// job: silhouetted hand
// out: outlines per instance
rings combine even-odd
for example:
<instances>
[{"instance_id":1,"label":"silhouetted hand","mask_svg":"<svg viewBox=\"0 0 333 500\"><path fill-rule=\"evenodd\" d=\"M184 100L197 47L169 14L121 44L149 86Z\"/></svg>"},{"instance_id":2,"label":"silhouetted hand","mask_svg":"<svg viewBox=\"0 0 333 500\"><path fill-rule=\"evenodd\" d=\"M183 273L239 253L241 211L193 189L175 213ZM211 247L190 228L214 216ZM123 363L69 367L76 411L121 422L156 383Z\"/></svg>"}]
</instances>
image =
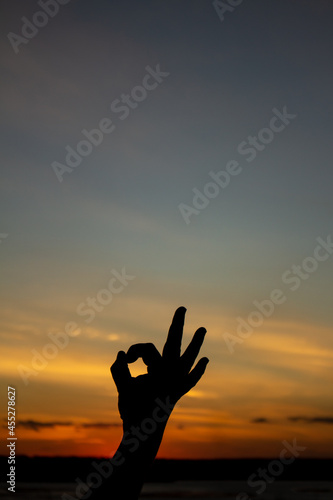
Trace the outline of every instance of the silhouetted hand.
<instances>
[{"instance_id":1,"label":"silhouetted hand","mask_svg":"<svg viewBox=\"0 0 333 500\"><path fill-rule=\"evenodd\" d=\"M206 332L205 328L198 328L185 351L181 356L181 346L186 308L180 307L175 312L162 355L158 351L152 343L138 344L132 345L127 353L120 351L115 362L111 367L111 372L119 393L118 405L121 417L123 421L123 437L115 454L111 461L112 466L107 477L103 475L105 479L100 487L93 490L90 500L137 500L148 471L158 451L169 415L177 401L193 387L197 384L204 372L208 362L208 358L201 358L192 370L192 368L200 350ZM129 370L128 364L136 361L140 356L147 367L147 373L136 377L132 377ZM101 465L106 470L105 460Z\"/></svg>"},{"instance_id":2,"label":"silhouetted hand","mask_svg":"<svg viewBox=\"0 0 333 500\"><path fill-rule=\"evenodd\" d=\"M206 333L205 328L198 328L185 351L181 356L181 346L186 309L180 306L175 312L162 355L158 351L152 343L133 344L129 349L127 353L120 351L115 362L111 367L111 372L119 394L118 404L120 413L123 423L124 431L128 429L133 425L139 424L146 418L151 417L156 407L156 398L170 407L170 414L173 407L180 398L196 385L202 376L209 360L202 357L193 369L191 369L198 355ZM136 377L132 377L127 364L135 362L140 356L147 367L147 373Z\"/></svg>"}]
</instances>

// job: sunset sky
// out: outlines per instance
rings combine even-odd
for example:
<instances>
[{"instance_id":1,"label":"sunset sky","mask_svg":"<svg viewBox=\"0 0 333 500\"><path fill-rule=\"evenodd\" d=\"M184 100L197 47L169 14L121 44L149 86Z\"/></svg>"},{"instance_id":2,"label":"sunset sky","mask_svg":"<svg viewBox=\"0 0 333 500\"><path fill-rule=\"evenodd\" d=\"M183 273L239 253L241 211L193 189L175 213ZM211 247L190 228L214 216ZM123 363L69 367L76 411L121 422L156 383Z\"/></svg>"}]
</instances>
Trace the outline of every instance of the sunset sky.
<instances>
[{"instance_id":1,"label":"sunset sky","mask_svg":"<svg viewBox=\"0 0 333 500\"><path fill-rule=\"evenodd\" d=\"M153 342L161 351L174 311L180 305L187 307L184 347L198 327L205 326L208 332L201 353L211 359L202 381L176 405L158 456L168 458L276 457L287 439L306 447L303 457L333 457L333 306L332 87L333 5L330 0L247 0L220 18L211 1L202 0L122 2L71 0L50 17L34 15L42 10L37 1L17 0L1 6L1 215L0 234L1 290L0 365L2 437L7 437L6 418L7 385L17 388L17 453L32 455L108 456L116 450L121 436L116 390L109 369L118 352L137 342ZM96 145L82 144L91 130L103 126L105 131L90 136ZM132 374L143 373L144 365L131 365ZM23 28L33 18L45 26Z\"/></svg>"}]
</instances>

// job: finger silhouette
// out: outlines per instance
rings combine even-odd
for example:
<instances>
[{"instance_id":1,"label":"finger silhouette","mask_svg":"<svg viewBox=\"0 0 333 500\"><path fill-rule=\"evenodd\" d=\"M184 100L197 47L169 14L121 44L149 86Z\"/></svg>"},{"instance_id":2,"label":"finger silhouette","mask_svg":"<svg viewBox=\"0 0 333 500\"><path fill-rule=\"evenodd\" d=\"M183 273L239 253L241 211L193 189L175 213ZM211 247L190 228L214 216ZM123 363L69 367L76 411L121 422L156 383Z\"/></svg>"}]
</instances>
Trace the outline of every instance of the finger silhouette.
<instances>
[{"instance_id":1,"label":"finger silhouette","mask_svg":"<svg viewBox=\"0 0 333 500\"><path fill-rule=\"evenodd\" d=\"M124 351L119 351L116 360L110 368L112 376L117 388L118 392L124 389L132 377L131 376L126 359L126 355Z\"/></svg>"},{"instance_id":2,"label":"finger silhouette","mask_svg":"<svg viewBox=\"0 0 333 500\"><path fill-rule=\"evenodd\" d=\"M131 346L128 351L126 357L128 363L132 363L141 357L143 361L148 367L153 368L157 366L161 361L161 356L154 344L150 343L139 343Z\"/></svg>"},{"instance_id":3,"label":"finger silhouette","mask_svg":"<svg viewBox=\"0 0 333 500\"><path fill-rule=\"evenodd\" d=\"M206 334L206 329L201 326L195 333L190 343L181 357L182 367L185 373L188 373L192 367L198 355Z\"/></svg>"},{"instance_id":4,"label":"finger silhouette","mask_svg":"<svg viewBox=\"0 0 333 500\"><path fill-rule=\"evenodd\" d=\"M201 358L193 369L187 376L183 386L183 394L185 394L196 385L204 373L207 365L209 361L208 358Z\"/></svg>"},{"instance_id":5,"label":"finger silhouette","mask_svg":"<svg viewBox=\"0 0 333 500\"><path fill-rule=\"evenodd\" d=\"M172 360L176 359L180 357L183 329L186 311L186 308L182 306L176 310L169 330L167 339L163 349L162 357L168 360Z\"/></svg>"}]
</instances>

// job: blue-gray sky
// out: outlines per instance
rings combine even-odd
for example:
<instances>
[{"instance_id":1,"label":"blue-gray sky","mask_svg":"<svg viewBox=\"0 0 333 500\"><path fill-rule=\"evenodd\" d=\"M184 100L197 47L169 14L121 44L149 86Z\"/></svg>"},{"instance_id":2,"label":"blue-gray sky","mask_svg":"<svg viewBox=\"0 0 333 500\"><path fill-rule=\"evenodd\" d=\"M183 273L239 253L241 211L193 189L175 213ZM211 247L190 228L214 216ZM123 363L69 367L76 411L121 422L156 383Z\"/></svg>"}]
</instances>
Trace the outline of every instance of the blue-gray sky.
<instances>
[{"instance_id":1,"label":"blue-gray sky","mask_svg":"<svg viewBox=\"0 0 333 500\"><path fill-rule=\"evenodd\" d=\"M332 3L327 0L245 0L221 21L211 1L200 0L124 2L70 0L30 39L16 47L12 33L22 36L22 16L31 21L41 6L35 1L17 1L1 7L1 164L2 172L0 233L9 235L1 238L3 327L1 340L7 359L1 376L4 384L11 376L23 390L36 394L44 387L54 386L59 419L77 415L68 402L62 404L61 383L69 375L67 362L75 366L75 374L88 365L106 370L97 381L102 408L112 408L116 419L115 392L106 369L118 351L137 341L154 341L160 349L174 308L182 304L188 308L188 334L202 323L209 331L204 349L211 361L206 378L198 388L200 399L189 398L180 406L179 420L187 422L191 408L206 407L201 426L199 453L185 440L176 453L180 456L242 456L249 453L251 435L263 453L273 453L275 439L285 439L297 430L295 421L276 427L266 448L267 439L243 415L242 406L254 418L284 416L325 417L333 413L329 392L321 387L332 383L333 344L331 332L332 256L318 264L318 268L293 291L281 276L315 252L318 236L326 240L332 233L332 177L331 154L332 122ZM67 347L24 387L16 365L31 366L31 349L41 349L48 341L47 332L61 330L68 321L77 321L82 330ZM237 317L246 318L254 308L253 301L265 300L278 287L287 297L252 335L230 353L223 334L236 334ZM77 313L77 306L107 285L113 269L123 269L136 278L88 324ZM111 120L114 128L73 171L64 173L60 183L51 164L65 163L66 145L75 148L85 138L81 131L95 129L105 117ZM224 171L231 160L238 161L240 173L186 223L178 205L193 206L194 188L203 193L212 172ZM159 67L165 76L125 117L109 106L141 84L148 72ZM269 126L273 116L285 109L294 116L251 160L237 148ZM303 424L302 431L313 456L327 455L321 424ZM216 439L204 433L211 419L219 423L238 421L233 441L222 434ZM27 417L51 418L33 399L23 407ZM85 385L82 376L70 383L68 391ZM110 392L112 405L105 404L101 387ZM165 455L173 455L171 438L165 445ZM241 387L243 379L251 380L251 387ZM272 379L272 392L262 381ZM75 448L59 448L69 454ZM314 429L323 441L316 441Z\"/></svg>"}]
</instances>

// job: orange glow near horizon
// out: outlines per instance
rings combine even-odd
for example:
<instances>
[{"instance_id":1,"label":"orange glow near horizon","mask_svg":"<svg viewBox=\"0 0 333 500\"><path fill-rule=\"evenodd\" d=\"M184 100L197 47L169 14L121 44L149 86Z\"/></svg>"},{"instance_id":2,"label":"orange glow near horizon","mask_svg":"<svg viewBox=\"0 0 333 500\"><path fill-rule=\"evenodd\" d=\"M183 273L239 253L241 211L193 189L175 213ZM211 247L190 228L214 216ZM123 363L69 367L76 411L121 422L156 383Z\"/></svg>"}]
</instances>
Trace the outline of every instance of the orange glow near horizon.
<instances>
[{"instance_id":1,"label":"orange glow near horizon","mask_svg":"<svg viewBox=\"0 0 333 500\"><path fill-rule=\"evenodd\" d=\"M282 440L294 440L306 447L304 457L332 457L333 437L329 411L325 408L332 377L333 351L321 348L317 340L313 339L311 326L294 323L272 323L255 332L230 356L226 349L221 350L217 324L212 325L213 334L208 338L202 352L211 359L203 380L177 404L169 422L158 456L162 458L222 458L267 457L277 455L282 445ZM82 333L71 340L68 348L62 351L24 385L13 368L11 360L15 355L18 365L30 366L26 346L5 347L6 356L1 367L1 380L8 379L17 389L17 435L19 439L18 454L49 456L110 456L116 450L121 438L122 428L117 409L117 394L108 368L120 348L124 348L115 337L112 341L101 332L93 336ZM138 375L145 368L142 362L131 366L132 376ZM84 345L91 347L91 358L88 363L81 353ZM317 329L322 338L329 333L325 328ZM93 352L94 342L98 342L97 353ZM42 353L43 343L34 349ZM314 411L313 403L316 399L319 409ZM324 420L315 421L319 416ZM184 345L188 338L185 334Z\"/></svg>"},{"instance_id":2,"label":"orange glow near horizon","mask_svg":"<svg viewBox=\"0 0 333 500\"><path fill-rule=\"evenodd\" d=\"M176 410L174 417L169 423L158 456L160 458L206 459L231 458L255 458L276 456L283 447L282 440L292 442L296 438L298 444L307 448L302 454L302 458L332 458L333 437L328 431L329 425L325 426L319 423L310 425L290 422L262 423L247 423L242 420L221 424L209 422L203 423L196 423L194 419L178 416ZM121 438L121 427L112 427L107 429L91 428L87 429L78 425L56 425L51 429L34 430L30 429L18 429L17 434L19 441L18 451L20 455L35 456L54 456L109 457L114 455Z\"/></svg>"}]
</instances>

